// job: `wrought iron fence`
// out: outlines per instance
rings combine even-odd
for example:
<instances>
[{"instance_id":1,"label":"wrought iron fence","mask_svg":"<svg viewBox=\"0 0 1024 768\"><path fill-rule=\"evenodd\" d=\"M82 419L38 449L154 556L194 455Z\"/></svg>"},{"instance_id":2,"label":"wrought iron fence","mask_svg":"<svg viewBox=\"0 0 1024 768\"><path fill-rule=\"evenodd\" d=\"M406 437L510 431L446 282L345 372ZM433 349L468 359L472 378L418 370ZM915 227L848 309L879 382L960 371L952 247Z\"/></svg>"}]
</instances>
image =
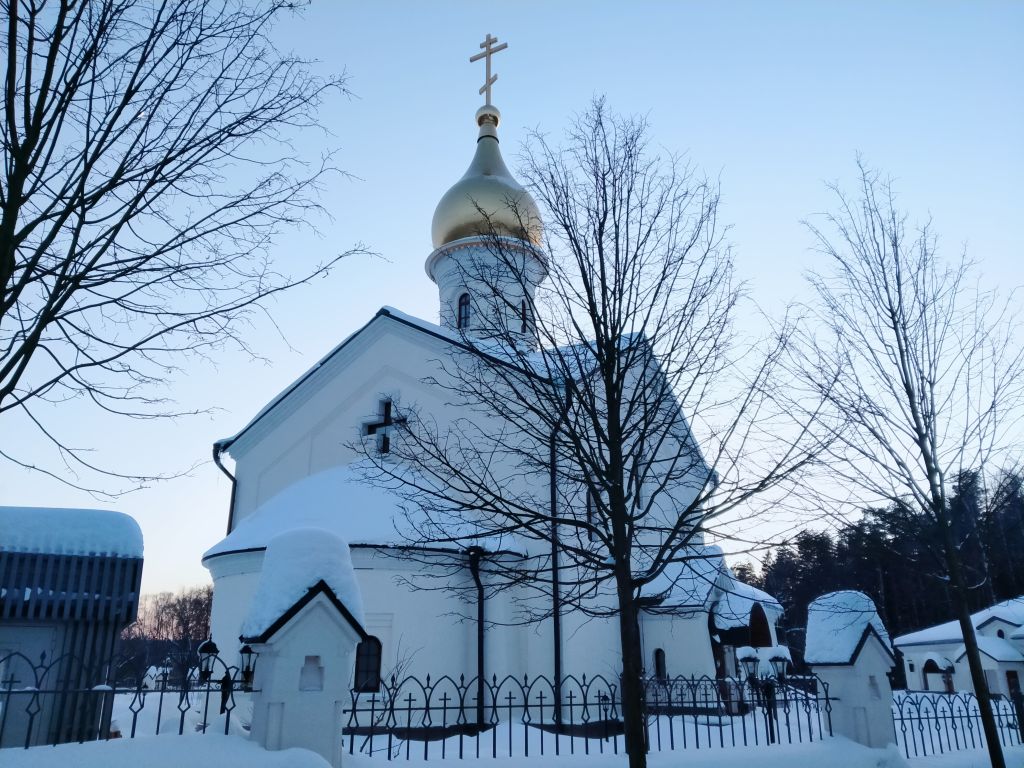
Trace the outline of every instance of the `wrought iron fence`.
<instances>
[{"instance_id":1,"label":"wrought iron fence","mask_svg":"<svg viewBox=\"0 0 1024 768\"><path fill-rule=\"evenodd\" d=\"M133 658L116 658L93 664L71 655L48 659L44 653L37 663L17 651L0 657L0 747L25 747L141 735L167 733L200 733L222 729L225 734L248 726L231 721L239 703L235 693L251 691L252 672L224 662L220 657L210 653L201 661L193 661L194 654L169 659L157 666L146 667Z\"/></svg>"},{"instance_id":2,"label":"wrought iron fence","mask_svg":"<svg viewBox=\"0 0 1024 768\"><path fill-rule=\"evenodd\" d=\"M893 694L892 710L897 743L907 757L920 757L964 750L985 748L986 741L981 722L980 703L976 696L969 692L947 693L920 691L898 691ZM1024 701L1013 702L1002 696L992 697L991 706L995 718L1000 741L1003 746L1014 746L1022 743L1022 720Z\"/></svg>"},{"instance_id":3,"label":"wrought iron fence","mask_svg":"<svg viewBox=\"0 0 1024 768\"><path fill-rule=\"evenodd\" d=\"M625 750L620 681L599 676L565 677L557 687L547 676L480 679L450 676L390 678L375 692L352 691L343 730L350 751L392 759L468 757L523 757L566 754L617 753ZM833 735L827 685L815 677L745 680L701 677L646 678L643 682L647 749L657 751L811 742Z\"/></svg>"}]
</instances>

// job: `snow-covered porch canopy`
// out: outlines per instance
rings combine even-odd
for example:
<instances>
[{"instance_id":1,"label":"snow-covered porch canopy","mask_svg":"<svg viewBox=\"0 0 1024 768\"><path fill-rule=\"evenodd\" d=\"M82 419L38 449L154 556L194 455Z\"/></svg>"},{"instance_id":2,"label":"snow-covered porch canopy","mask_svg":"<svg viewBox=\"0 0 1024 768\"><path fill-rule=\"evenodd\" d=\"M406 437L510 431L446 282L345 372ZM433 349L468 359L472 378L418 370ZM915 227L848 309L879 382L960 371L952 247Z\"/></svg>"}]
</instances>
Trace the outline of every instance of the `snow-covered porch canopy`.
<instances>
[{"instance_id":1,"label":"snow-covered porch canopy","mask_svg":"<svg viewBox=\"0 0 1024 768\"><path fill-rule=\"evenodd\" d=\"M706 546L694 555L671 565L645 588L654 603L647 610L653 613L668 613L709 612L711 627L720 635L735 635L736 645L771 645L771 636L763 637L769 625L774 626L783 614L783 607L774 597L737 579L725 562L722 550L716 546ZM763 635L755 639L752 634Z\"/></svg>"}]
</instances>

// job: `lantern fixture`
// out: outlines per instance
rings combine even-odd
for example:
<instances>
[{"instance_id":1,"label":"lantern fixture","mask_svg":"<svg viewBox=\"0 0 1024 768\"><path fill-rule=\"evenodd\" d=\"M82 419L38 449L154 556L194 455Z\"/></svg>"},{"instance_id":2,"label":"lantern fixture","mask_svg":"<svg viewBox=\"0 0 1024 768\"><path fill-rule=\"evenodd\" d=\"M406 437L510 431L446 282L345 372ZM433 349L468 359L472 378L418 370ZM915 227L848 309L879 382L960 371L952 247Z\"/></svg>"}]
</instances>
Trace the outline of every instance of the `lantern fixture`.
<instances>
[{"instance_id":1,"label":"lantern fixture","mask_svg":"<svg viewBox=\"0 0 1024 768\"><path fill-rule=\"evenodd\" d=\"M780 680L784 678L787 670L788 660L784 656L776 655L769 659L776 679Z\"/></svg>"},{"instance_id":2,"label":"lantern fixture","mask_svg":"<svg viewBox=\"0 0 1024 768\"><path fill-rule=\"evenodd\" d=\"M246 691L251 691L254 671L255 653L249 644L244 644L239 652L242 663L242 668L241 672L242 676L243 688Z\"/></svg>"},{"instance_id":3,"label":"lantern fixture","mask_svg":"<svg viewBox=\"0 0 1024 768\"><path fill-rule=\"evenodd\" d=\"M755 656L748 656L740 659L740 663L747 678L756 678L758 673L759 659Z\"/></svg>"},{"instance_id":4,"label":"lantern fixture","mask_svg":"<svg viewBox=\"0 0 1024 768\"><path fill-rule=\"evenodd\" d=\"M197 649L200 667L199 672L199 679L200 683L206 683L211 679L214 662L219 652L217 645L213 642L212 638L208 638L199 645Z\"/></svg>"}]
</instances>

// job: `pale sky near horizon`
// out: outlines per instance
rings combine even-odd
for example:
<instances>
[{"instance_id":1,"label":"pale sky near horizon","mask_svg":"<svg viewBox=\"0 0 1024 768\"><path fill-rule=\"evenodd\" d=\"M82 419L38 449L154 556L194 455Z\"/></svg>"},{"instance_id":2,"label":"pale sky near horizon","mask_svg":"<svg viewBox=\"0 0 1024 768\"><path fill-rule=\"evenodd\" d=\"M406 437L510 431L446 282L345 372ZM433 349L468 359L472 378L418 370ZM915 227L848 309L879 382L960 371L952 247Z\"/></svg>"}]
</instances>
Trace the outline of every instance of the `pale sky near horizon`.
<instances>
[{"instance_id":1,"label":"pale sky near horizon","mask_svg":"<svg viewBox=\"0 0 1024 768\"><path fill-rule=\"evenodd\" d=\"M749 281L751 297L769 311L803 295L802 273L818 260L801 220L833 204L824 182L854 183L856 153L895 179L901 204L919 219L932 216L942 252L953 258L965 247L978 262L985 284L1007 288L1024 283L1024 194L1024 2L975 2L513 2L349 3L315 0L311 8L274 31L280 46L318 60L323 71L347 71L352 97L331 100L321 117L334 136L309 135L310 143L337 148L337 164L352 176L328 181L321 200L333 218L279 241L275 252L283 267L300 268L361 241L382 256L345 261L327 278L293 292L270 306L280 332L268 321L258 321L246 337L266 361L227 351L213 363L190 359L167 392L186 408L214 408L214 413L169 422L124 422L70 403L59 413L76 443L95 447L94 459L131 472L195 470L112 502L100 501L25 470L0 465L0 504L113 508L130 513L141 523L145 539L144 592L172 589L209 580L199 556L224 534L230 485L209 460L213 441L237 432L263 405L385 304L435 322L437 291L424 273L433 210L444 191L462 175L472 155L483 65L467 62L487 32L510 44L495 60L494 102L502 111L501 139L506 161L514 168L516 149L529 128L558 134L593 96L603 94L616 112L646 114L654 143L681 153L722 182L722 219L729 224L740 277ZM19 429L30 450L36 437Z\"/></svg>"}]
</instances>

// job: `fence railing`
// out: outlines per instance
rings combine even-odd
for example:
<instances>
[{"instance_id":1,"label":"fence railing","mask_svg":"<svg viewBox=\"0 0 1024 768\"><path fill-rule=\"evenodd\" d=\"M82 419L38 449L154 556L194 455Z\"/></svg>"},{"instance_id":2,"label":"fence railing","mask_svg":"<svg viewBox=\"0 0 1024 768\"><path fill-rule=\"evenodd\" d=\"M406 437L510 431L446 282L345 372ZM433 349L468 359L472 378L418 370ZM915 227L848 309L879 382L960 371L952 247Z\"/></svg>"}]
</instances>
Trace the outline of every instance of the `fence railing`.
<instances>
[{"instance_id":1,"label":"fence railing","mask_svg":"<svg viewBox=\"0 0 1024 768\"><path fill-rule=\"evenodd\" d=\"M378 692L352 692L343 728L349 752L398 759L490 757L524 757L567 754L618 753L624 750L620 681L599 676L565 677L557 687L547 676L490 678L408 677L383 681ZM817 741L831 735L831 707L826 684L814 677L748 680L701 677L645 678L643 683L647 749L651 750L700 749Z\"/></svg>"},{"instance_id":2,"label":"fence railing","mask_svg":"<svg viewBox=\"0 0 1024 768\"><path fill-rule=\"evenodd\" d=\"M980 702L974 694L969 692L945 693L918 691L896 691L893 696L892 710L897 744L907 757L920 757L965 750L986 748L986 741L981 722ZM1013 702L999 695L993 698L990 705L995 716L999 740L1003 746L1015 746L1022 743L1021 701Z\"/></svg>"},{"instance_id":3,"label":"fence railing","mask_svg":"<svg viewBox=\"0 0 1024 768\"><path fill-rule=\"evenodd\" d=\"M211 654L200 664L192 654L167 660L156 667L142 667L136 659L116 657L101 663L89 663L71 654L48 660L45 654L36 662L19 652L0 656L0 747L25 747L141 735L178 734L244 730L248 724L233 723L232 716L238 705L237 693L251 690L252 674Z\"/></svg>"}]
</instances>

